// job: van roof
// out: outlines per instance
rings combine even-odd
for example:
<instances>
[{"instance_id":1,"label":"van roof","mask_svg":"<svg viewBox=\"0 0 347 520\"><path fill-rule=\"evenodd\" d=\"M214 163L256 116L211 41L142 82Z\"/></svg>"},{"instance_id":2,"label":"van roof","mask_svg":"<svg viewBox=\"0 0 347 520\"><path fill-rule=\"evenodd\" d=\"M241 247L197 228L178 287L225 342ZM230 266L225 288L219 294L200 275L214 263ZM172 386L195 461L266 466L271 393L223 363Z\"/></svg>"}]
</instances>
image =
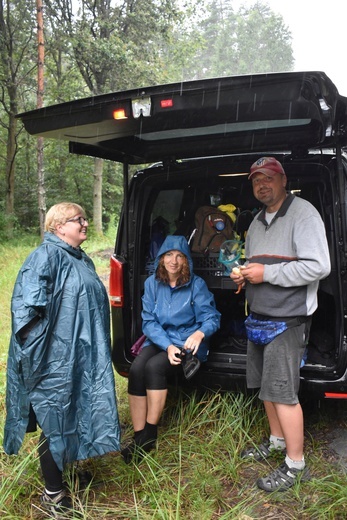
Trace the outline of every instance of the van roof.
<instances>
[{"instance_id":1,"label":"van roof","mask_svg":"<svg viewBox=\"0 0 347 520\"><path fill-rule=\"evenodd\" d=\"M68 141L70 152L93 156L131 164L147 164L153 162L254 152L299 151L334 147L338 144L343 147L347 145L347 98L340 95L335 86L324 72L312 71L244 75L209 79L140 88L76 100L43 108L18 115L31 135Z\"/></svg>"}]
</instances>

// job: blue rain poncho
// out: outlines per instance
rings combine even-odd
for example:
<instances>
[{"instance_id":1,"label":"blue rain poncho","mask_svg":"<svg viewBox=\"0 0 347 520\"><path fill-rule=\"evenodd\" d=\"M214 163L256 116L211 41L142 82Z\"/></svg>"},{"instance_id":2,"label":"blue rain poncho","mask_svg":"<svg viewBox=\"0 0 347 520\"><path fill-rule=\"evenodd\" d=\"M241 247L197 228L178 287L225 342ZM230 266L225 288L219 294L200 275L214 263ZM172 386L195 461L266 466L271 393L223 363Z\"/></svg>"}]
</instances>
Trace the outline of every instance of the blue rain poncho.
<instances>
[{"instance_id":1,"label":"blue rain poncho","mask_svg":"<svg viewBox=\"0 0 347 520\"><path fill-rule=\"evenodd\" d=\"M4 449L7 454L16 454L21 446L28 424L30 403L35 413L37 421L48 441L51 453L61 471L67 463L119 450L120 436L110 345L110 314L107 294L103 284L97 275L92 260L79 248L72 247L51 233L45 233L44 241L26 260L19 272L14 288L12 299L12 334L10 342L7 370L6 420L4 434ZM30 323L35 323L25 340L21 334Z\"/></svg>"},{"instance_id":2,"label":"blue rain poncho","mask_svg":"<svg viewBox=\"0 0 347 520\"><path fill-rule=\"evenodd\" d=\"M209 338L220 328L220 314L215 305L214 296L209 290L204 280L193 273L193 264L189 246L184 236L167 236L159 251L155 260L155 269L156 271L161 256L168 251L173 250L181 251L188 259L191 275L189 281L184 285L172 289L169 285L157 280L155 273L145 280L145 290L142 300L143 308L142 312L143 332L147 338L142 348L154 343L163 350L167 350L168 346L172 344L178 347L183 347L187 338L197 330L202 331L205 335L196 355L203 362L207 360Z\"/></svg>"}]
</instances>

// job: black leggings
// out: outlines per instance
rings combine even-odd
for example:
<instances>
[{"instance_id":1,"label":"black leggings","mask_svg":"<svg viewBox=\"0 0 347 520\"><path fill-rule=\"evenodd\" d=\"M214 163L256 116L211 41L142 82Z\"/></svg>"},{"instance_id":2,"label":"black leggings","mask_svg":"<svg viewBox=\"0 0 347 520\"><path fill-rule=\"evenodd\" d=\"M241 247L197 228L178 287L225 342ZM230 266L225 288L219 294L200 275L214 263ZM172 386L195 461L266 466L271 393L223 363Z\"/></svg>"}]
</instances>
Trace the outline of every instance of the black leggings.
<instances>
[{"instance_id":1,"label":"black leggings","mask_svg":"<svg viewBox=\"0 0 347 520\"><path fill-rule=\"evenodd\" d=\"M40 438L38 449L39 456L41 468L42 473L46 489L53 492L57 492L61 490L63 486L62 471L58 467L54 460L50 451L48 442L42 431Z\"/></svg>"},{"instance_id":2,"label":"black leggings","mask_svg":"<svg viewBox=\"0 0 347 520\"><path fill-rule=\"evenodd\" d=\"M128 383L128 392L130 395L141 396L146 396L146 389L153 390L163 390L168 388L168 376L174 374L180 366L180 365L175 366L170 364L167 352L154 345L150 345L145 347L135 359L132 364L130 369Z\"/></svg>"}]
</instances>

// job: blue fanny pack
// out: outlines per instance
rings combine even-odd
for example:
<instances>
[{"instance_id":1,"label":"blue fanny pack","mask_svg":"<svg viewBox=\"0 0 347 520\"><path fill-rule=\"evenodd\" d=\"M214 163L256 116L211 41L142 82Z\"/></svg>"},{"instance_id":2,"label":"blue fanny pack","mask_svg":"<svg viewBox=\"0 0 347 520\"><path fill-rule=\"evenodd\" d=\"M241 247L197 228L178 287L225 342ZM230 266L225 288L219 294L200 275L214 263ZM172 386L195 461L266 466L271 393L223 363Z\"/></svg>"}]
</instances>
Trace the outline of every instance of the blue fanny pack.
<instances>
[{"instance_id":1,"label":"blue fanny pack","mask_svg":"<svg viewBox=\"0 0 347 520\"><path fill-rule=\"evenodd\" d=\"M277 336L285 331L290 327L297 326L306 321L307 317L297 317L282 321L277 321L265 319L256 319L253 314L250 314L244 323L248 340L259 345L266 345L274 340Z\"/></svg>"}]
</instances>

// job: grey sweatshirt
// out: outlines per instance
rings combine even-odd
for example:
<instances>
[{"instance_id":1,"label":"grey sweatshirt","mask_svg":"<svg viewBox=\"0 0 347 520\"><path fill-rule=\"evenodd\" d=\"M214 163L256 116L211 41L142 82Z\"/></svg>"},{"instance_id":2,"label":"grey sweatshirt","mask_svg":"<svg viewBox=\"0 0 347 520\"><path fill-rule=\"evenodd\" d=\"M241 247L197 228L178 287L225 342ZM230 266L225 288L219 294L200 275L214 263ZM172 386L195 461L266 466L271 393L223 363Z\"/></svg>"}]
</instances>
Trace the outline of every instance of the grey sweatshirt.
<instances>
[{"instance_id":1,"label":"grey sweatshirt","mask_svg":"<svg viewBox=\"0 0 347 520\"><path fill-rule=\"evenodd\" d=\"M330 274L330 259L324 224L317 210L307 201L289 194L269 226L265 219L265 206L252 223L247 234L245 253L248 262L264 264L264 281L260 284L246 284L246 297L252 312L275 318L281 317L310 316L317 309L317 293L319 281Z\"/></svg>"}]
</instances>

